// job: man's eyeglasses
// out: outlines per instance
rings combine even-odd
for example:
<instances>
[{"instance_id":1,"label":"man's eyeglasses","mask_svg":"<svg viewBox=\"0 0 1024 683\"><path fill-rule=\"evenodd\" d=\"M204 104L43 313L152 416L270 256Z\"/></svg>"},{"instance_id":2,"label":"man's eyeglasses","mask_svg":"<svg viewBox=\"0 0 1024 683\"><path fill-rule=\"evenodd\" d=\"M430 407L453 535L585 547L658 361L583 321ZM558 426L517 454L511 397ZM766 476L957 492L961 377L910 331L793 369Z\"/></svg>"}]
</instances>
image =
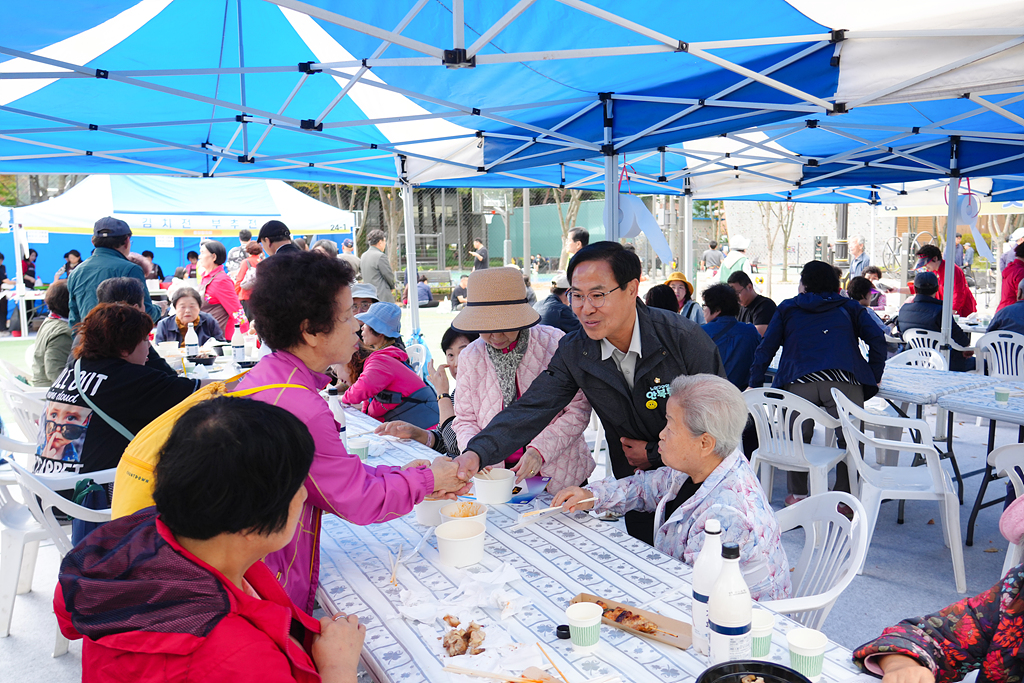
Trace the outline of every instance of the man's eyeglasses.
<instances>
[{"instance_id":1,"label":"man's eyeglasses","mask_svg":"<svg viewBox=\"0 0 1024 683\"><path fill-rule=\"evenodd\" d=\"M62 437L69 441L74 441L81 437L87 429L87 425L70 424L62 423L57 423L47 420L45 423L45 433L47 437L58 431Z\"/></svg>"},{"instance_id":2,"label":"man's eyeglasses","mask_svg":"<svg viewBox=\"0 0 1024 683\"><path fill-rule=\"evenodd\" d=\"M373 303L368 301L364 302L357 303L353 305L353 311L356 313L363 313L368 311L372 304Z\"/></svg>"},{"instance_id":3,"label":"man's eyeglasses","mask_svg":"<svg viewBox=\"0 0 1024 683\"><path fill-rule=\"evenodd\" d=\"M597 308L601 308L604 304L607 295L622 288L618 286L607 292L592 292L588 295L581 292L575 292L571 291L567 293L569 305L576 308L582 307L585 300L589 300L592 307Z\"/></svg>"}]
</instances>

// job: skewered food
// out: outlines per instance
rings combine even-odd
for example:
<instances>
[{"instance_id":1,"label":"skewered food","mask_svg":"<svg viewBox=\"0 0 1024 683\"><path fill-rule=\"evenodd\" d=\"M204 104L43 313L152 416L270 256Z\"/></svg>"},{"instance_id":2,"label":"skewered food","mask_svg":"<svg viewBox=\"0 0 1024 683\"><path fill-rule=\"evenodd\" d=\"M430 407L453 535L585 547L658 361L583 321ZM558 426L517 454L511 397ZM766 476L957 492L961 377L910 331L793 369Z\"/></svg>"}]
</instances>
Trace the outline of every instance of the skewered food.
<instances>
[{"instance_id":1,"label":"skewered food","mask_svg":"<svg viewBox=\"0 0 1024 683\"><path fill-rule=\"evenodd\" d=\"M651 634L657 633L659 630L658 626L652 621L621 607L612 608L602 601L595 602L604 610L604 617L628 628L641 632Z\"/></svg>"}]
</instances>

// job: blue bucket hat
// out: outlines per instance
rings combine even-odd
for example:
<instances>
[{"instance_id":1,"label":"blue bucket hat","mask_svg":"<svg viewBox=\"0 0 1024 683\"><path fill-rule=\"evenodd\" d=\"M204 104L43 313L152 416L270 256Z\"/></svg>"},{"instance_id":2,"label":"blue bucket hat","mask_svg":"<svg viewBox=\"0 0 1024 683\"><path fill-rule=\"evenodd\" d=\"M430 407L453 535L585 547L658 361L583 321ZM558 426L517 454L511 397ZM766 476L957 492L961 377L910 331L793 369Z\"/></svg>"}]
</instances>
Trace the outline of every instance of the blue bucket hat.
<instances>
[{"instance_id":1,"label":"blue bucket hat","mask_svg":"<svg viewBox=\"0 0 1024 683\"><path fill-rule=\"evenodd\" d=\"M401 336L400 330L401 320L401 310L396 304L389 302L378 302L371 305L367 312L355 315L357 320L366 324L378 334L391 338L397 338Z\"/></svg>"}]
</instances>

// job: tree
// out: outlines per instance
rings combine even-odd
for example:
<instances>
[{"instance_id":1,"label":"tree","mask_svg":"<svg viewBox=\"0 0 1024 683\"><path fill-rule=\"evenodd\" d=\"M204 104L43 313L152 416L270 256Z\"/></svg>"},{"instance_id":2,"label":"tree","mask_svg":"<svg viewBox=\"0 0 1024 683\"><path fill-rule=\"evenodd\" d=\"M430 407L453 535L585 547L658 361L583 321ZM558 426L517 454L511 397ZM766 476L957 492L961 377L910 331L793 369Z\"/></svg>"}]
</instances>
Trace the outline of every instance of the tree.
<instances>
[{"instance_id":1,"label":"tree","mask_svg":"<svg viewBox=\"0 0 1024 683\"><path fill-rule=\"evenodd\" d=\"M795 215L795 205L791 203L774 202L778 207L780 226L783 239L783 273L782 282L788 282L788 270L789 266L788 257L788 246L791 236L793 228Z\"/></svg>"},{"instance_id":2,"label":"tree","mask_svg":"<svg viewBox=\"0 0 1024 683\"><path fill-rule=\"evenodd\" d=\"M557 188L553 191L562 233L562 247L559 265L559 269L564 271L567 267L569 256L565 249L565 243L570 229L575 226L582 200L582 190L572 189L568 191L568 205L564 215L562 205L566 200L566 189Z\"/></svg>"},{"instance_id":3,"label":"tree","mask_svg":"<svg viewBox=\"0 0 1024 683\"><path fill-rule=\"evenodd\" d=\"M757 202L764 231L766 244L768 248L767 261L767 297L772 297L773 267L773 261L774 245L781 231L785 236L783 244L788 244L788 235L792 230L795 211L795 205L791 203L775 202ZM784 265L788 267L788 258L784 258Z\"/></svg>"},{"instance_id":4,"label":"tree","mask_svg":"<svg viewBox=\"0 0 1024 683\"><path fill-rule=\"evenodd\" d=\"M404 211L401 199L401 192L399 188L391 187L386 188L378 186L377 190L381 200L384 218L388 231L386 249L389 261L393 270L398 271L397 239L399 228L403 227Z\"/></svg>"}]
</instances>

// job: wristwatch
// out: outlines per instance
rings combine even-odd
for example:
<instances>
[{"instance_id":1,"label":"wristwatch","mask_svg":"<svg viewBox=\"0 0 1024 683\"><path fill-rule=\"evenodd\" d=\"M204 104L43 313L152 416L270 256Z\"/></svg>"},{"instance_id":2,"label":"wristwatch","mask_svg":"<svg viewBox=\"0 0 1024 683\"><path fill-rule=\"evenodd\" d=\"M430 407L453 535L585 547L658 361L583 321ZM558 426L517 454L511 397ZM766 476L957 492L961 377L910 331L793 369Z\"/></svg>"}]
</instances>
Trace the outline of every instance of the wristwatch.
<instances>
[{"instance_id":1,"label":"wristwatch","mask_svg":"<svg viewBox=\"0 0 1024 683\"><path fill-rule=\"evenodd\" d=\"M437 395L437 400L439 401L444 398L449 398L447 399L452 400L452 397L450 393L443 393Z\"/></svg>"}]
</instances>

